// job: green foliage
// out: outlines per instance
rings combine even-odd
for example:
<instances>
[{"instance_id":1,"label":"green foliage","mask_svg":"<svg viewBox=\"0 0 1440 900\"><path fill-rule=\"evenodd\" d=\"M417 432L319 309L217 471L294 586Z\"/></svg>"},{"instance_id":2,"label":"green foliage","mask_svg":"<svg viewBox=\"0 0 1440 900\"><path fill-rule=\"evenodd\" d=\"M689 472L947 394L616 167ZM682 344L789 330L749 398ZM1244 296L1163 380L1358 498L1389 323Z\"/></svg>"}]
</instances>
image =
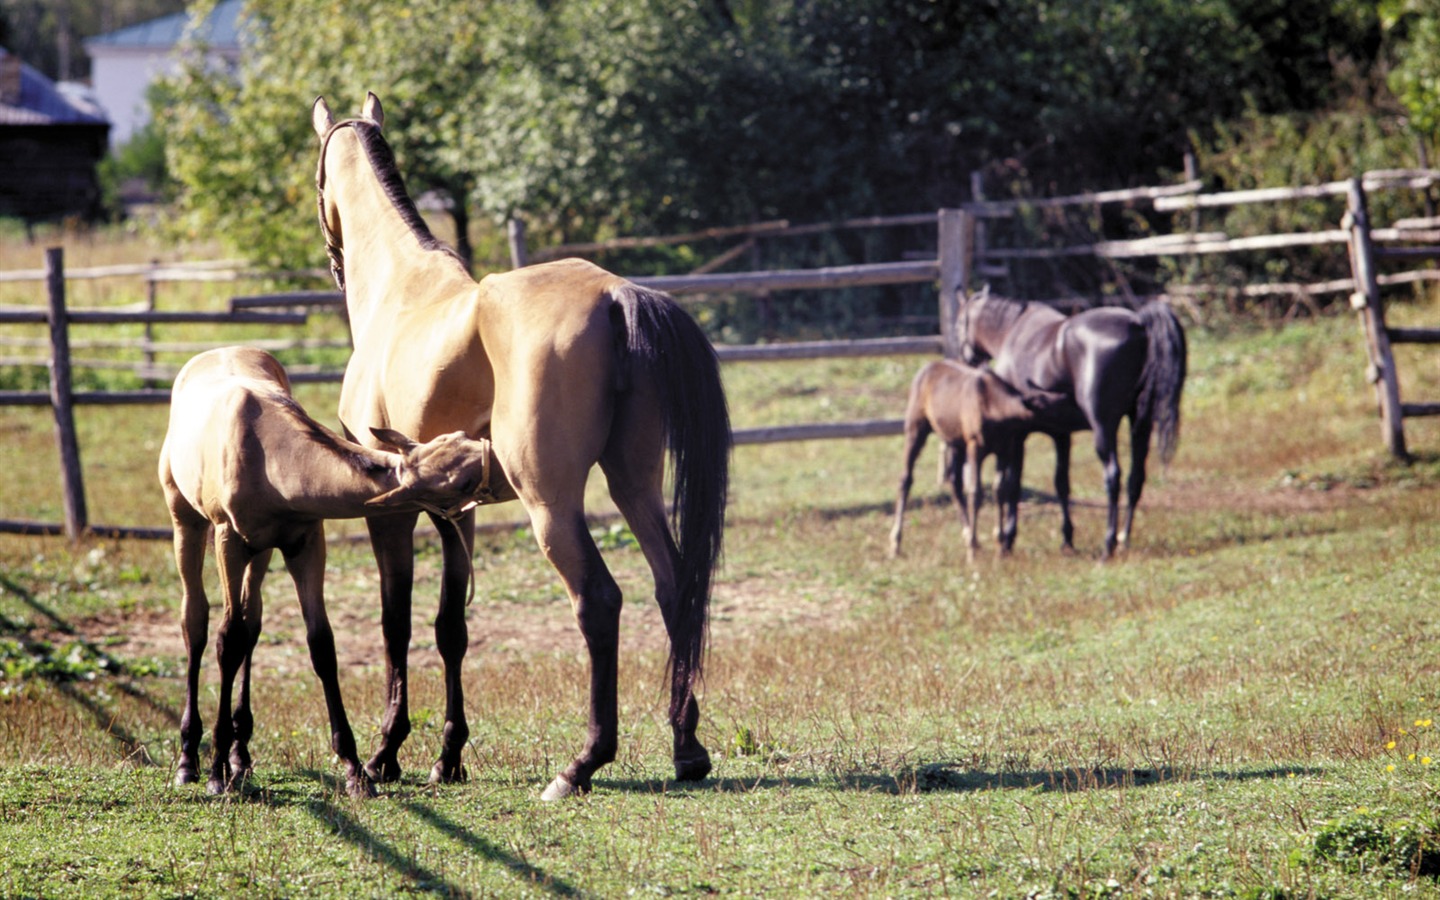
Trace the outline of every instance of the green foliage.
<instances>
[{"instance_id":1,"label":"green foliage","mask_svg":"<svg viewBox=\"0 0 1440 900\"><path fill-rule=\"evenodd\" d=\"M1391 867L1405 873L1427 876L1440 875L1440 822L1402 817L1397 819L1380 812L1363 811L1324 825L1317 833L1314 842L1314 853L1317 859L1335 862L1349 871L1360 871L1377 866Z\"/></svg>"},{"instance_id":2,"label":"green foliage","mask_svg":"<svg viewBox=\"0 0 1440 900\"><path fill-rule=\"evenodd\" d=\"M319 261L309 201L315 149L307 112L316 94L325 94L338 115L354 114L369 89L387 105L387 130L412 191L434 190L450 200L463 234L471 211L493 223L523 213L537 243L782 218L801 220L935 208L968 198L970 171L985 170L992 195L1131 183L1177 165L1189 134L1254 109L1262 115L1315 108L1329 101L1347 72L1363 76L1376 61L1377 18L1356 0L1308 0L1301 6L1269 0L1091 0L1062 4L1006 4L985 0L937 4L920 0L784 0L768 3L685 0L527 0L466 6L434 0L369 0L345 5L319 0L255 0L246 6L257 35L234 83L196 66L175 79L165 123L171 170L183 185L184 226L194 233L218 232L258 260Z\"/></svg>"},{"instance_id":3,"label":"green foliage","mask_svg":"<svg viewBox=\"0 0 1440 900\"><path fill-rule=\"evenodd\" d=\"M1433 0L1383 0L1378 6L1392 39L1397 46L1393 54L1395 61L1390 72L1389 85L1408 113L1414 130L1432 141L1440 136L1440 4Z\"/></svg>"}]
</instances>

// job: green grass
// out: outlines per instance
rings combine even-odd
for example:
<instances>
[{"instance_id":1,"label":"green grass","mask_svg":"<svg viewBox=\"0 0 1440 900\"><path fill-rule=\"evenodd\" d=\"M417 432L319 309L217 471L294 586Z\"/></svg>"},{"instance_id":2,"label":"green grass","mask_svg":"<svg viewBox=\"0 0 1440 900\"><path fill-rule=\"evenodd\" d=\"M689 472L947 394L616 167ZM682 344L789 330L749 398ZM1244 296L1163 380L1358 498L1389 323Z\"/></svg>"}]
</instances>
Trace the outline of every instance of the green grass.
<instances>
[{"instance_id":1,"label":"green grass","mask_svg":"<svg viewBox=\"0 0 1440 900\"><path fill-rule=\"evenodd\" d=\"M592 795L552 807L537 794L578 749L585 729L585 655L558 582L524 530L482 534L464 687L472 732L466 784L433 788L422 782L439 747L443 702L431 631L439 554L423 543L414 614L412 736L402 755L407 775L368 803L346 797L289 585L276 564L254 682L256 775L246 794L220 798L172 785L180 696L176 576L165 544L4 537L0 549L0 896L769 895L1076 897L1439 897L1440 622L1440 421L1407 422L1413 466L1387 460L1354 321L1343 317L1267 329L1193 330L1181 451L1167 471L1154 464L1130 553L1112 564L1096 563L1103 522L1099 469L1082 434L1074 454L1078 554L1059 553L1048 443L1031 440L1017 554L966 567L954 512L933 480L936 450L922 458L903 560L885 554L899 460L899 438L739 447L725 563L717 585L700 735L717 759L713 777L695 786L671 781L663 691L663 638L640 552L609 524L596 529L628 600L622 625L620 758L598 774ZM729 366L725 372L736 426L897 415L918 359ZM80 420L93 520L160 525L164 515L153 469L163 410L86 408ZM375 743L382 706L375 568L362 541L333 541L326 590L340 642L346 703L364 753ZM59 517L48 411L0 411L0 469L29 474L7 481L5 517ZM1406 399L1440 398L1433 348L1400 364ZM335 388L305 386L301 401L330 422ZM1398 307L1397 324L1434 323L1440 309ZM200 709L214 722L215 676L208 669ZM497 523L520 516L514 505L486 512Z\"/></svg>"}]
</instances>

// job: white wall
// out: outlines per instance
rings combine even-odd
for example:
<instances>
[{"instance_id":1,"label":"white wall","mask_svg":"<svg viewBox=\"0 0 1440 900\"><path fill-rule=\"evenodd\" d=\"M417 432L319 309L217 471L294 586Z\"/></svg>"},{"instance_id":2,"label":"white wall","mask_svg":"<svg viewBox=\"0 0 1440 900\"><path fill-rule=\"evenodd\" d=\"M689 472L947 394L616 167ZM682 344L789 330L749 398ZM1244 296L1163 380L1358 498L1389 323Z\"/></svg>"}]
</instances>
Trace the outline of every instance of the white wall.
<instances>
[{"instance_id":1,"label":"white wall","mask_svg":"<svg viewBox=\"0 0 1440 900\"><path fill-rule=\"evenodd\" d=\"M178 68L178 59L169 48L104 47L88 46L92 62L92 82L95 95L111 120L110 143L112 149L121 146L150 120L150 111L146 103L146 93L151 82L161 76L175 73ZM231 71L238 53L234 51L209 53L209 62L213 71Z\"/></svg>"}]
</instances>

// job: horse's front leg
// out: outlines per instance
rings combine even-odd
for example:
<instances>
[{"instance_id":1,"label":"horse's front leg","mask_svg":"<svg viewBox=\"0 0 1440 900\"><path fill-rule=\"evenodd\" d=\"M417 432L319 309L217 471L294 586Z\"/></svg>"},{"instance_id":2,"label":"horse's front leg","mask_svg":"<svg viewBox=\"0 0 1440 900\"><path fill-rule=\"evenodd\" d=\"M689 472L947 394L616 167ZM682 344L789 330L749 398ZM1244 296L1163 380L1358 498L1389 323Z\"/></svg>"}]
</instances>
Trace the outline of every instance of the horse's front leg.
<instances>
[{"instance_id":1,"label":"horse's front leg","mask_svg":"<svg viewBox=\"0 0 1440 900\"><path fill-rule=\"evenodd\" d=\"M334 637L324 605L323 583L326 555L323 525L318 522L306 529L298 539L284 549L285 562L296 588L306 629L307 644L313 668L322 685L331 731L331 749L346 768L346 790L351 797L370 797L376 794L373 783L366 774L358 758L356 743L344 707L339 685Z\"/></svg>"},{"instance_id":2,"label":"horse's front leg","mask_svg":"<svg viewBox=\"0 0 1440 900\"><path fill-rule=\"evenodd\" d=\"M1068 553L1074 552L1073 536L1074 530L1070 509L1070 474L1071 436L1069 432L1053 435L1056 461L1055 465L1054 486L1061 513L1061 523L1062 551Z\"/></svg>"},{"instance_id":3,"label":"horse's front leg","mask_svg":"<svg viewBox=\"0 0 1440 900\"><path fill-rule=\"evenodd\" d=\"M996 451L996 472L995 485L996 503L998 508L996 536L1000 555L1009 555L1013 550L1018 530L1018 503L1020 498L1024 456L1024 436L1004 442Z\"/></svg>"},{"instance_id":4,"label":"horse's front leg","mask_svg":"<svg viewBox=\"0 0 1440 900\"><path fill-rule=\"evenodd\" d=\"M469 513L456 523L433 517L441 538L443 551L443 574L440 601L434 625L437 648L443 662L446 703L440 755L429 776L432 783L462 782L466 779L462 756L469 734L464 708L461 670L468 643L468 631L465 619L465 605L471 580L474 525L474 513Z\"/></svg>"},{"instance_id":5,"label":"horse's front leg","mask_svg":"<svg viewBox=\"0 0 1440 900\"><path fill-rule=\"evenodd\" d=\"M375 782L393 782L402 775L397 752L409 734L407 665L411 628L411 610L414 566L413 553L413 533L418 513L401 513L368 518L367 523L381 581L381 616L386 666L385 676L386 708L382 721L380 746L364 767L366 774Z\"/></svg>"}]
</instances>

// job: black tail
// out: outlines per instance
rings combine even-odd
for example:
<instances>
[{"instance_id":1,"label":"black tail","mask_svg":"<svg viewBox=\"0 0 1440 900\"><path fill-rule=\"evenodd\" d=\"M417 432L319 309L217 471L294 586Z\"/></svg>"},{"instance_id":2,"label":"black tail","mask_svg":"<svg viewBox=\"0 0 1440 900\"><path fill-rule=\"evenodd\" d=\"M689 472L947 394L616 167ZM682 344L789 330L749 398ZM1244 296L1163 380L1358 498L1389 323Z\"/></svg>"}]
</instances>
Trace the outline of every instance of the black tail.
<instances>
[{"instance_id":1,"label":"black tail","mask_svg":"<svg viewBox=\"0 0 1440 900\"><path fill-rule=\"evenodd\" d=\"M671 674L691 682L701 674L708 635L708 614L712 577L720 558L728 488L728 473L732 435L716 352L697 323L666 294L627 283L612 292L624 311L627 351L633 373L648 372L657 386L673 470L672 526L679 556L676 578L678 609L677 636L685 637L672 643Z\"/></svg>"},{"instance_id":2,"label":"black tail","mask_svg":"<svg viewBox=\"0 0 1440 900\"><path fill-rule=\"evenodd\" d=\"M1170 306L1162 301L1153 301L1141 307L1138 314L1147 332L1148 350L1136 410L1139 416L1148 418L1156 425L1161 461L1167 463L1173 458L1179 439L1181 397L1187 370L1187 346L1183 328Z\"/></svg>"}]
</instances>

